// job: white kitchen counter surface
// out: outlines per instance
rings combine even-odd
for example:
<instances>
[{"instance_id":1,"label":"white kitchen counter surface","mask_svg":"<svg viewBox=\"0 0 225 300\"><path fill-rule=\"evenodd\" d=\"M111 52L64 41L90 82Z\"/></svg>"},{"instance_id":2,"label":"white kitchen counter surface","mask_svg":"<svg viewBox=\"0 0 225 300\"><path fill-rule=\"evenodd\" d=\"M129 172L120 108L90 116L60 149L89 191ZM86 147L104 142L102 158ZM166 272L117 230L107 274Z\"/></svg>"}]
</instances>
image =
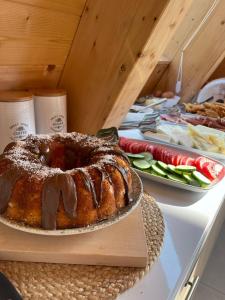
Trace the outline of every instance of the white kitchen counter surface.
<instances>
[{"instance_id":1,"label":"white kitchen counter surface","mask_svg":"<svg viewBox=\"0 0 225 300\"><path fill-rule=\"evenodd\" d=\"M211 228L224 200L225 192L224 186L225 179L216 187L206 193L195 193L181 190L167 186L162 185L145 179L143 181L145 190L155 198L163 213L166 228L164 242L159 258L152 267L149 273L133 287L118 297L118 300L174 300L177 293L186 281L197 259L206 238ZM136 138L142 138L135 129L130 131L121 131L119 135Z\"/></svg>"}]
</instances>

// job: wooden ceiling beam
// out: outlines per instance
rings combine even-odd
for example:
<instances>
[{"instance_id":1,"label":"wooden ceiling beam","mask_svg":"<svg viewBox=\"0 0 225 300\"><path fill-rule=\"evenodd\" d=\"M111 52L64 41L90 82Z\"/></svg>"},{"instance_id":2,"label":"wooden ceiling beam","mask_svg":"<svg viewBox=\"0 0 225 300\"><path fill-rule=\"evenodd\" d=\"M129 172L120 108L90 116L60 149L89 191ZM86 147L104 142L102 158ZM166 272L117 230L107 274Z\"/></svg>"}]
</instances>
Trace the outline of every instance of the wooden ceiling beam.
<instances>
[{"instance_id":1,"label":"wooden ceiling beam","mask_svg":"<svg viewBox=\"0 0 225 300\"><path fill-rule=\"evenodd\" d=\"M69 129L83 132L94 133L102 127L118 126L142 89L159 60L178 26L187 12L193 0L117 0L110 1L97 0L88 0L76 35L59 85L67 89L68 93Z\"/></svg>"}]
</instances>

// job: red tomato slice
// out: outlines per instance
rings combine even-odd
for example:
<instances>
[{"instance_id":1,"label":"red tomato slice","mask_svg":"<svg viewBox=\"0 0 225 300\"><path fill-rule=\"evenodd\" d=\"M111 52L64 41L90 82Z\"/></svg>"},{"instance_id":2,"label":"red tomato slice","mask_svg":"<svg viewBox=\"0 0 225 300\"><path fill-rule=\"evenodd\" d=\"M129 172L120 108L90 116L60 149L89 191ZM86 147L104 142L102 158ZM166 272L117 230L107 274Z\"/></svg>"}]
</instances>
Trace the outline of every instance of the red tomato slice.
<instances>
[{"instance_id":1,"label":"red tomato slice","mask_svg":"<svg viewBox=\"0 0 225 300\"><path fill-rule=\"evenodd\" d=\"M152 155L154 152L154 146L152 145L146 145L145 150L146 151L151 153Z\"/></svg>"},{"instance_id":2,"label":"red tomato slice","mask_svg":"<svg viewBox=\"0 0 225 300\"><path fill-rule=\"evenodd\" d=\"M178 154L176 157L175 163L177 164L175 164L176 166L181 164L182 157L183 156Z\"/></svg>"},{"instance_id":3,"label":"red tomato slice","mask_svg":"<svg viewBox=\"0 0 225 300\"><path fill-rule=\"evenodd\" d=\"M171 159L171 163L172 165L176 165L176 155L173 155Z\"/></svg>"},{"instance_id":4,"label":"red tomato slice","mask_svg":"<svg viewBox=\"0 0 225 300\"><path fill-rule=\"evenodd\" d=\"M203 169L203 165L208 162L215 163L211 160L210 160L207 158L201 156L196 159L195 160L195 165L198 170L198 171L202 171Z\"/></svg>"},{"instance_id":5,"label":"red tomato slice","mask_svg":"<svg viewBox=\"0 0 225 300\"><path fill-rule=\"evenodd\" d=\"M195 160L194 159L189 157L189 159L188 157L185 164L190 166L194 166Z\"/></svg>"},{"instance_id":6,"label":"red tomato slice","mask_svg":"<svg viewBox=\"0 0 225 300\"><path fill-rule=\"evenodd\" d=\"M187 156L182 156L179 163L181 165L186 165L186 162L188 158Z\"/></svg>"},{"instance_id":7,"label":"red tomato slice","mask_svg":"<svg viewBox=\"0 0 225 300\"><path fill-rule=\"evenodd\" d=\"M174 153L173 155L172 151L167 151L166 160L168 164L173 164L172 159L173 161Z\"/></svg>"},{"instance_id":8,"label":"red tomato slice","mask_svg":"<svg viewBox=\"0 0 225 300\"><path fill-rule=\"evenodd\" d=\"M215 166L216 164L209 162L205 162L203 168L202 166L202 171L203 175L205 175L208 179L212 180L212 181L216 179L218 175L216 172Z\"/></svg>"}]
</instances>

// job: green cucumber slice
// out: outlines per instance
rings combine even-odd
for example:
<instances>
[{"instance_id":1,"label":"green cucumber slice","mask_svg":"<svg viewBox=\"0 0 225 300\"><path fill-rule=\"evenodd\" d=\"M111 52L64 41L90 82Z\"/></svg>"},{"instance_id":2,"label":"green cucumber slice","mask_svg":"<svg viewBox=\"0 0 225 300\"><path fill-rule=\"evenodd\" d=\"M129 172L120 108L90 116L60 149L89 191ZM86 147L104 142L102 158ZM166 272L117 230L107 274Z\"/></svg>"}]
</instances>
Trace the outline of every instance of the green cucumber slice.
<instances>
[{"instance_id":1,"label":"green cucumber slice","mask_svg":"<svg viewBox=\"0 0 225 300\"><path fill-rule=\"evenodd\" d=\"M156 160L152 160L148 162L152 165L151 166L156 164L158 162Z\"/></svg>"},{"instance_id":2,"label":"green cucumber slice","mask_svg":"<svg viewBox=\"0 0 225 300\"><path fill-rule=\"evenodd\" d=\"M182 175L182 171L177 170L175 166L174 172L179 175Z\"/></svg>"},{"instance_id":3,"label":"green cucumber slice","mask_svg":"<svg viewBox=\"0 0 225 300\"><path fill-rule=\"evenodd\" d=\"M185 180L186 180L190 185L193 180L193 178L190 174L184 173L182 175Z\"/></svg>"},{"instance_id":4,"label":"green cucumber slice","mask_svg":"<svg viewBox=\"0 0 225 300\"><path fill-rule=\"evenodd\" d=\"M152 175L160 177L165 177L161 175L160 175L157 173L153 171L152 170L151 175Z\"/></svg>"},{"instance_id":5,"label":"green cucumber slice","mask_svg":"<svg viewBox=\"0 0 225 300\"><path fill-rule=\"evenodd\" d=\"M204 186L207 185L211 184L211 181L209 179L199 172L198 171L194 171L192 174L195 179L199 182L200 182L200 184Z\"/></svg>"},{"instance_id":6,"label":"green cucumber slice","mask_svg":"<svg viewBox=\"0 0 225 300\"><path fill-rule=\"evenodd\" d=\"M176 165L176 170L181 172L185 172L190 173L194 171L196 171L196 167L187 165L178 165L177 167Z\"/></svg>"},{"instance_id":7,"label":"green cucumber slice","mask_svg":"<svg viewBox=\"0 0 225 300\"><path fill-rule=\"evenodd\" d=\"M167 168L167 164L165 164L165 163L161 161L157 161L157 166L159 166L163 171L167 171L168 167Z\"/></svg>"},{"instance_id":8,"label":"green cucumber slice","mask_svg":"<svg viewBox=\"0 0 225 300\"><path fill-rule=\"evenodd\" d=\"M133 160L133 165L139 169L143 170L148 169L150 168L151 164L145 160L144 159L141 159L137 160Z\"/></svg>"},{"instance_id":9,"label":"green cucumber slice","mask_svg":"<svg viewBox=\"0 0 225 300\"><path fill-rule=\"evenodd\" d=\"M175 170L175 166L170 164L167 165L167 170L171 172L172 173L176 173Z\"/></svg>"},{"instance_id":10,"label":"green cucumber slice","mask_svg":"<svg viewBox=\"0 0 225 300\"><path fill-rule=\"evenodd\" d=\"M140 154L126 153L126 155L130 158L143 159L145 158L145 156L141 154Z\"/></svg>"},{"instance_id":11,"label":"green cucumber slice","mask_svg":"<svg viewBox=\"0 0 225 300\"><path fill-rule=\"evenodd\" d=\"M167 178L172 180L175 181L182 183L187 183L185 179L177 175L169 174L167 174Z\"/></svg>"},{"instance_id":12,"label":"green cucumber slice","mask_svg":"<svg viewBox=\"0 0 225 300\"><path fill-rule=\"evenodd\" d=\"M139 154L142 155L143 155L145 160L149 162L149 161L153 160L153 155L151 153L147 152L143 152Z\"/></svg>"},{"instance_id":13,"label":"green cucumber slice","mask_svg":"<svg viewBox=\"0 0 225 300\"><path fill-rule=\"evenodd\" d=\"M166 177L166 173L161 169L157 166L156 165L152 165L151 167L153 171L159 175L164 177L165 175Z\"/></svg>"}]
</instances>

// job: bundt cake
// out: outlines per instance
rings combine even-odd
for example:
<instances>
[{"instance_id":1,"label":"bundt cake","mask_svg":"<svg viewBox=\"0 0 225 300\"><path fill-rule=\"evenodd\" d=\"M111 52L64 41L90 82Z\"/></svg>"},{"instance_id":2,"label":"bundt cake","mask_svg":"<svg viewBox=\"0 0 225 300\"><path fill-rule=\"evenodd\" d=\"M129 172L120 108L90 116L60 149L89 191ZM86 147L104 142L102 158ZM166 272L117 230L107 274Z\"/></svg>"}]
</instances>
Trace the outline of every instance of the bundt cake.
<instances>
[{"instance_id":1,"label":"bundt cake","mask_svg":"<svg viewBox=\"0 0 225 300\"><path fill-rule=\"evenodd\" d=\"M34 227L39 227L50 230L80 227L95 223L116 214L120 209L129 204L132 185L131 171L127 157L117 145L110 143L105 140L77 133L67 133L49 136L45 135L34 136L30 135L23 141L13 142L8 145L0 157L0 213L9 219Z\"/></svg>"}]
</instances>

